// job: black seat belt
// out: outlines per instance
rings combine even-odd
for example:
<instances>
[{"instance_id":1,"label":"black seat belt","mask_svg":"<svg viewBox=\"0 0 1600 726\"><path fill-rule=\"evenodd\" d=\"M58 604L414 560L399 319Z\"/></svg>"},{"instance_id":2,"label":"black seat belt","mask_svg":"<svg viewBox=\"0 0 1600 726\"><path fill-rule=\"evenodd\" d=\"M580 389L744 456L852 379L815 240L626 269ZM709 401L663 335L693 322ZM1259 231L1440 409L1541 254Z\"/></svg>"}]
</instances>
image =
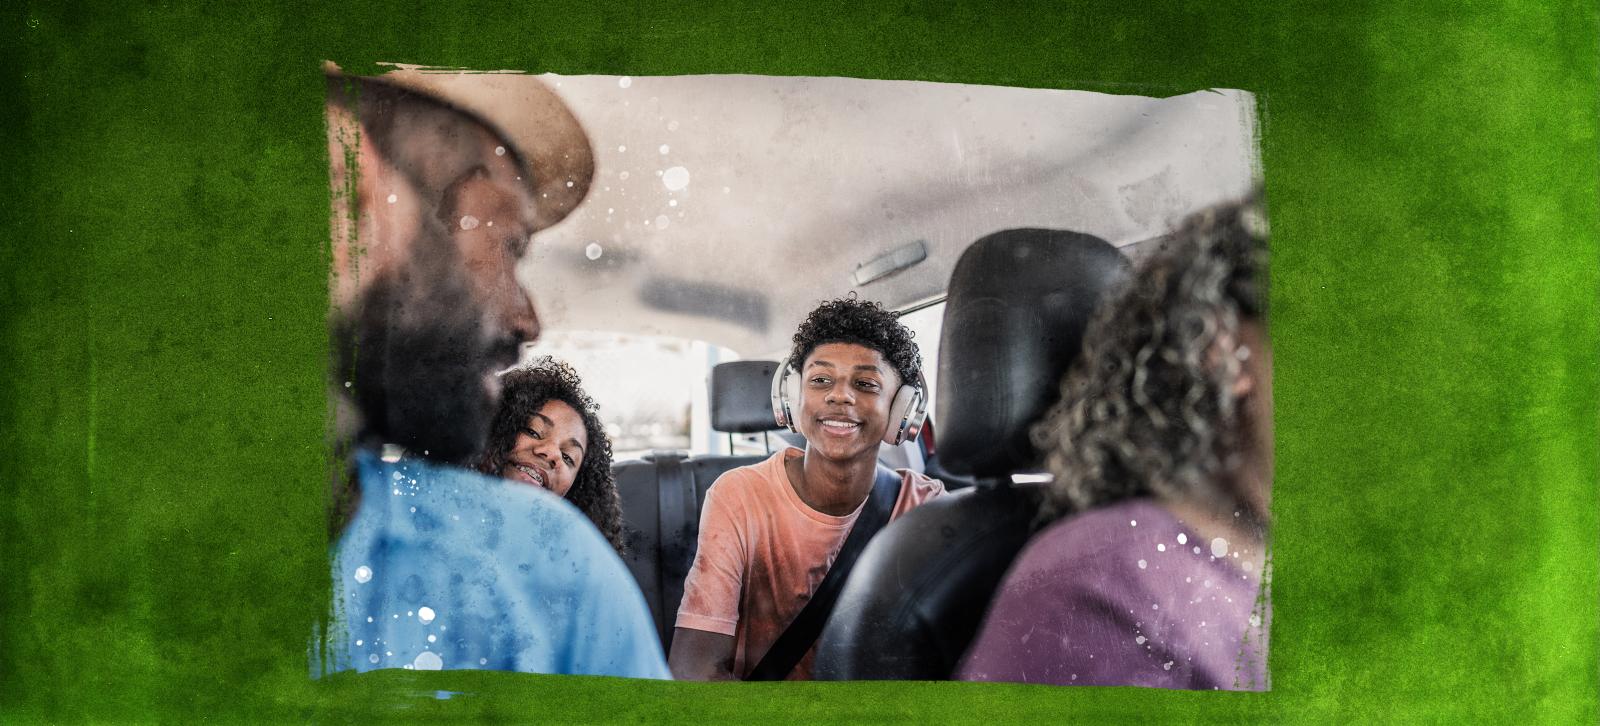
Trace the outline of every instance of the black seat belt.
<instances>
[{"instance_id":1,"label":"black seat belt","mask_svg":"<svg viewBox=\"0 0 1600 726\"><path fill-rule=\"evenodd\" d=\"M806 604L744 680L755 681L785 679L815 643L831 613L850 571L869 541L888 522L904 479L898 472L878 466L875 482L850 532L821 583Z\"/></svg>"},{"instance_id":2,"label":"black seat belt","mask_svg":"<svg viewBox=\"0 0 1600 726\"><path fill-rule=\"evenodd\" d=\"M686 468L682 454L674 453L657 453L652 457L658 477L658 534L660 538L658 582L661 593L660 632L665 635L664 644L669 643L673 632L673 615L682 599L685 579L692 565L700 514L693 478Z\"/></svg>"}]
</instances>

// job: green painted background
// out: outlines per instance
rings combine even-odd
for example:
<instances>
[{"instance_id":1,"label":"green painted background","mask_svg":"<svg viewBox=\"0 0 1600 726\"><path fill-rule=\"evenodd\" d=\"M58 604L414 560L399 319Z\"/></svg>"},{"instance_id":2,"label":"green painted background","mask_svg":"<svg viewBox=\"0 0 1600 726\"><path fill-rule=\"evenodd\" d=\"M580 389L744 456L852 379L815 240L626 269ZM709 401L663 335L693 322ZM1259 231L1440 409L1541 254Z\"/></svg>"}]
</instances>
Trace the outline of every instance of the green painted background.
<instances>
[{"instance_id":1,"label":"green painted background","mask_svg":"<svg viewBox=\"0 0 1600 726\"><path fill-rule=\"evenodd\" d=\"M897 717L984 722L1091 717L1190 720L1596 719L1600 424L1600 246L1597 242L1600 27L1595 8L1578 3L1450 2L1213 9L1192 1L1144 11L1125 1L1082 7L809 4L793 11L687 3L488 3L475 7L370 2L343 9L108 3L106 8L25 6L0 10L0 240L0 568L0 720L267 720L480 717L854 721ZM309 681L306 638L325 602L324 541L327 186L319 61L327 57L359 71L375 59L580 74L752 73L907 78L1165 95L1214 86L1258 92L1275 255L1273 287L1278 449L1272 693L1261 695L955 684L690 685L474 673L392 673ZM471 692L439 702L434 689Z\"/></svg>"}]
</instances>

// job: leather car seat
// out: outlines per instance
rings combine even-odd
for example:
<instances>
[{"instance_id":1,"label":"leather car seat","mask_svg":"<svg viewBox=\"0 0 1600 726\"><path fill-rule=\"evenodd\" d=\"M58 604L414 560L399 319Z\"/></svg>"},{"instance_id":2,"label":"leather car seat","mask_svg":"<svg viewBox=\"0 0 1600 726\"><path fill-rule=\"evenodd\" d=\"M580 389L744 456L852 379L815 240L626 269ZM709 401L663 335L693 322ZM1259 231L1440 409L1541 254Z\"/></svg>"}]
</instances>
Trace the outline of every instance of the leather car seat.
<instances>
[{"instance_id":1,"label":"leather car seat","mask_svg":"<svg viewBox=\"0 0 1600 726\"><path fill-rule=\"evenodd\" d=\"M1084 328L1107 292L1127 277L1128 260L1112 245L1093 235L1045 229L1014 229L991 234L973 243L956 263L948 293L939 356L937 412L940 463L953 473L973 475L977 485L932 500L895 521L876 536L861 556L819 641L814 676L832 680L932 680L949 678L974 635L997 585L1013 559L1037 528L1043 485L1011 484L1013 474L1037 469L1040 458L1030 441L1030 428L1058 400L1061 379L1079 354Z\"/></svg>"},{"instance_id":2,"label":"leather car seat","mask_svg":"<svg viewBox=\"0 0 1600 726\"><path fill-rule=\"evenodd\" d=\"M619 462L613 465L624 518L625 562L638 583L652 612L664 650L669 651L684 581L696 553L700 514L708 488L726 471L765 460L765 455L705 455L690 457L685 451L654 451L637 460ZM771 361L740 361L716 365L711 372L709 398L712 428L718 432L734 434L777 430L770 403L770 382L778 363Z\"/></svg>"}]
</instances>

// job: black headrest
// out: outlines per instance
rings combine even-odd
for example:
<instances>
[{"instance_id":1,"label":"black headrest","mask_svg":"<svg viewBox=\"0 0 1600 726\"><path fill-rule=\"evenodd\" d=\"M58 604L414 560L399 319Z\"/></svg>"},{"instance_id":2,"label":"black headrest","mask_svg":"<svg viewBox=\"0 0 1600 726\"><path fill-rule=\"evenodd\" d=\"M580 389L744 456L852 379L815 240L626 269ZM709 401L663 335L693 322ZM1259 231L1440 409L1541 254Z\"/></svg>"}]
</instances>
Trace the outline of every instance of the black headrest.
<instances>
[{"instance_id":1,"label":"black headrest","mask_svg":"<svg viewBox=\"0 0 1600 726\"><path fill-rule=\"evenodd\" d=\"M944 467L955 473L999 478L1037 466L1039 458L1028 437L1031 426L1058 400L1060 380L1079 354L1084 329L1106 292L1127 276L1128 261L1113 245L1096 236L1068 231L1040 229L1013 229L990 234L973 243L963 254L952 273L941 333L937 402L938 452Z\"/></svg>"},{"instance_id":2,"label":"black headrest","mask_svg":"<svg viewBox=\"0 0 1600 726\"><path fill-rule=\"evenodd\" d=\"M755 433L778 429L771 402L771 383L779 364L773 361L747 360L719 364L712 369L710 376L710 403L712 429L727 433Z\"/></svg>"}]
</instances>

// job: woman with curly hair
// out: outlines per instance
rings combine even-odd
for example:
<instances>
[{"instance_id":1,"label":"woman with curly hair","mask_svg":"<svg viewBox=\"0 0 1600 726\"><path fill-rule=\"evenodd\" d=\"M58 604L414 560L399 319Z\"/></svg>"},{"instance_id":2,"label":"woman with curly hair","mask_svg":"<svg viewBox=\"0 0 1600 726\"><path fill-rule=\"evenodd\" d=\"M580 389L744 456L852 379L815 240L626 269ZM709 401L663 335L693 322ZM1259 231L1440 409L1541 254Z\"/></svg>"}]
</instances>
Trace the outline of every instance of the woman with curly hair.
<instances>
[{"instance_id":1,"label":"woman with curly hair","mask_svg":"<svg viewBox=\"0 0 1600 726\"><path fill-rule=\"evenodd\" d=\"M1128 287L1103 309L1086 333L1083 363L1065 380L1062 400L1035 432L1036 443L1046 450L1054 480L1048 516L1069 515L1035 537L1013 565L960 672L962 679L1084 685L1126 685L1194 689L1264 690L1267 686L1266 637L1270 614L1265 573L1272 457L1270 355L1265 326L1265 225L1259 208L1249 203L1206 211L1189 220L1170 244L1142 264Z\"/></svg>"},{"instance_id":2,"label":"woman with curly hair","mask_svg":"<svg viewBox=\"0 0 1600 726\"><path fill-rule=\"evenodd\" d=\"M891 403L903 386L916 386L921 379L919 354L911 332L879 304L850 297L822 303L798 328L785 374L794 392L785 397L786 419L806 440L806 450L784 449L759 463L726 471L709 489L704 502L696 556L686 578L668 663L677 679L724 680L749 677L817 590L866 504L878 477L878 451L890 425ZM899 516L944 491L941 483L908 469L884 480L897 485L890 517ZM776 678L809 679L815 652L814 644L796 663L766 666Z\"/></svg>"},{"instance_id":3,"label":"woman with curly hair","mask_svg":"<svg viewBox=\"0 0 1600 726\"><path fill-rule=\"evenodd\" d=\"M570 365L547 356L502 374L503 392L478 469L483 473L544 488L569 500L593 522L620 554L623 550L621 505L611 470L612 447L600 421L597 406L582 389L580 377Z\"/></svg>"}]
</instances>

